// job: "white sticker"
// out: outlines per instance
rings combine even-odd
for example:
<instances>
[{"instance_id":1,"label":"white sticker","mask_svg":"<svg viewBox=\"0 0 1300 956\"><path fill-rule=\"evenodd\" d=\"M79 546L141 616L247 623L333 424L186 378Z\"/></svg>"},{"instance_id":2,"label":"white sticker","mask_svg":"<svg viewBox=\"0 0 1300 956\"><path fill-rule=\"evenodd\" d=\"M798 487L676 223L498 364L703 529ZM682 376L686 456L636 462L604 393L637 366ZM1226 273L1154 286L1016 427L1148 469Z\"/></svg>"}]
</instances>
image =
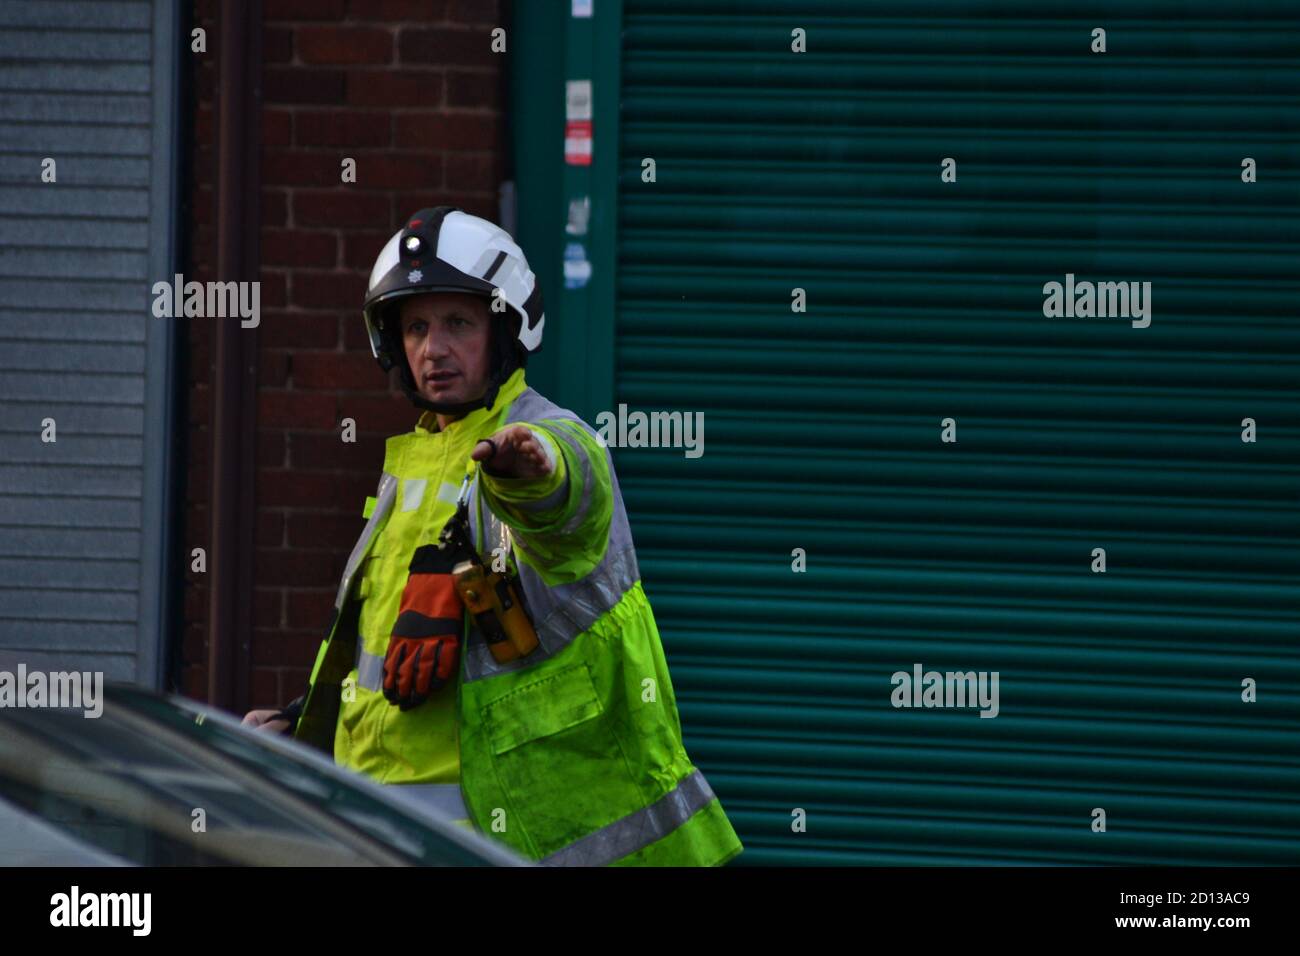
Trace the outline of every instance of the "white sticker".
<instances>
[{"instance_id":1,"label":"white sticker","mask_svg":"<svg viewBox=\"0 0 1300 956\"><path fill-rule=\"evenodd\" d=\"M592 82L588 80L571 80L566 82L566 121L591 120L593 115L592 110Z\"/></svg>"},{"instance_id":2,"label":"white sticker","mask_svg":"<svg viewBox=\"0 0 1300 956\"><path fill-rule=\"evenodd\" d=\"M580 198L571 199L568 208L568 216L566 226L566 233L575 236L583 236L587 234L590 215L590 204L589 197L584 195Z\"/></svg>"},{"instance_id":3,"label":"white sticker","mask_svg":"<svg viewBox=\"0 0 1300 956\"><path fill-rule=\"evenodd\" d=\"M593 14L594 0L572 0L571 10L573 18L590 18Z\"/></svg>"}]
</instances>

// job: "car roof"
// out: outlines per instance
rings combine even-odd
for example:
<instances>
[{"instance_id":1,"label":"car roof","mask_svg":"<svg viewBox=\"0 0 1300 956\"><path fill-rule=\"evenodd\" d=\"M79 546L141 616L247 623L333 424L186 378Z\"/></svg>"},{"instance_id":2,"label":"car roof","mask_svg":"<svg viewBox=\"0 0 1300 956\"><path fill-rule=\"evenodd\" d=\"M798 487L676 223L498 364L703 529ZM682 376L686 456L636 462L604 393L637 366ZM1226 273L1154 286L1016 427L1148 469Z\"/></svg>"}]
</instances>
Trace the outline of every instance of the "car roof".
<instances>
[{"instance_id":1,"label":"car roof","mask_svg":"<svg viewBox=\"0 0 1300 956\"><path fill-rule=\"evenodd\" d=\"M532 865L505 845L458 825L430 808L411 805L365 776L336 765L324 755L286 737L244 727L233 717L199 702L130 685L105 685L103 714L98 719L60 710L0 710L9 749L0 741L0 796L11 815L29 816L57 798L88 802L90 814L134 813L137 822L171 821L170 839L213 849L218 840L194 841L172 818L201 802L221 825L224 852L237 854L239 862L322 865L337 861L445 865ZM32 846L0 844L0 862L14 863L34 852L69 858L70 865L111 864L117 860L110 846L95 846L77 838L75 826L67 826L62 841L34 832ZM85 864L72 862L78 844L89 858ZM96 787L81 787L76 781L89 776L100 782ZM114 791L116 802L109 801L104 791Z\"/></svg>"}]
</instances>

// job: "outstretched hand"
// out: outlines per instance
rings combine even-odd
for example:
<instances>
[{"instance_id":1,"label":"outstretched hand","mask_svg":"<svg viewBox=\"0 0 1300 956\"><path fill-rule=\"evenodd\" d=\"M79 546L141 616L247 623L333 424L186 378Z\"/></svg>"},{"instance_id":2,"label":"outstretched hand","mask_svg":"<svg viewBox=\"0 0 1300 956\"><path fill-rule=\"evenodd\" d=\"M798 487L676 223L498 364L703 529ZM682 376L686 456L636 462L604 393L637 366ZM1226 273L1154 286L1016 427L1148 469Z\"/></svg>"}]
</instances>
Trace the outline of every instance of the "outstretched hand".
<instances>
[{"instance_id":1,"label":"outstretched hand","mask_svg":"<svg viewBox=\"0 0 1300 956\"><path fill-rule=\"evenodd\" d=\"M523 425L512 425L478 443L470 455L472 459L483 463L484 468L493 476L511 478L540 478L552 473L553 466L541 439L529 428Z\"/></svg>"}]
</instances>

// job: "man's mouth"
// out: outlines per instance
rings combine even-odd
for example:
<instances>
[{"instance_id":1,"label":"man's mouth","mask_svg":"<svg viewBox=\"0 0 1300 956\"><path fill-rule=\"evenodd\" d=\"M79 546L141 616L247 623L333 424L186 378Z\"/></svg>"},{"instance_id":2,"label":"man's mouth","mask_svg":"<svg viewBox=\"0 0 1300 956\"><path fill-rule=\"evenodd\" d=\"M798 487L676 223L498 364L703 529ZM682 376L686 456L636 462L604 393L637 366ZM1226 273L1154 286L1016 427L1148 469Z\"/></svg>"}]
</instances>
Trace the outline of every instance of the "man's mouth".
<instances>
[{"instance_id":1,"label":"man's mouth","mask_svg":"<svg viewBox=\"0 0 1300 956\"><path fill-rule=\"evenodd\" d=\"M459 373L447 371L437 371L439 372L426 373L424 377L425 382L435 385L439 385L447 383L457 377Z\"/></svg>"}]
</instances>

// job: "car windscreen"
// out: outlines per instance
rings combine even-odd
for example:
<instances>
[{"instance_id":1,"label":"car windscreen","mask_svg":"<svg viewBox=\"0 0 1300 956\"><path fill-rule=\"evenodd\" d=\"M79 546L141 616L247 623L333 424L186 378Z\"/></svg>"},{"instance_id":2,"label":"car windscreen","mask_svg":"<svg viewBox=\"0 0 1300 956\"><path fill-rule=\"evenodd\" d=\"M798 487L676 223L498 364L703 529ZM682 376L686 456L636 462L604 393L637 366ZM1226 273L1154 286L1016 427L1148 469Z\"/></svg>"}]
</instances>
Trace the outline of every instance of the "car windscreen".
<instances>
[{"instance_id":1,"label":"car windscreen","mask_svg":"<svg viewBox=\"0 0 1300 956\"><path fill-rule=\"evenodd\" d=\"M527 861L496 843L446 821L438 825L394 799L375 795L380 786L323 758L316 751L282 737L239 727L236 721L201 704L180 697L163 697L127 685L110 685L105 688L107 701L200 743L265 780L358 829L370 837L424 865L527 865Z\"/></svg>"},{"instance_id":2,"label":"car windscreen","mask_svg":"<svg viewBox=\"0 0 1300 956\"><path fill-rule=\"evenodd\" d=\"M86 844L139 865L361 865L419 863L471 865L483 860L455 843L440 841L417 824L353 793L334 781L325 781L291 762L277 760L245 735L148 695L110 693L101 717L88 719L80 711L53 709L6 709L0 713L0 798Z\"/></svg>"}]
</instances>

